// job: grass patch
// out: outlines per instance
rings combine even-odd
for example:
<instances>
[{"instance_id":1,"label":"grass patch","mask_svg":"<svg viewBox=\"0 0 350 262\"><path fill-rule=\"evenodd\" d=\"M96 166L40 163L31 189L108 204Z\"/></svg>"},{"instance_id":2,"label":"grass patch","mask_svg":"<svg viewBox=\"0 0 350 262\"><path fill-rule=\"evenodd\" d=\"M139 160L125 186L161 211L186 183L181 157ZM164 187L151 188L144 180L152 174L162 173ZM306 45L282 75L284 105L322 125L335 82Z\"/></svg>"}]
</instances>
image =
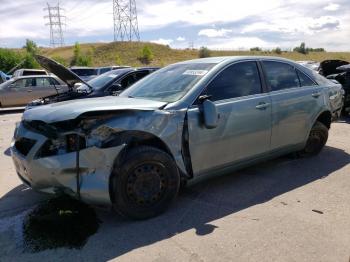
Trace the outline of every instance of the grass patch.
<instances>
[{"instance_id":1,"label":"grass patch","mask_svg":"<svg viewBox=\"0 0 350 262\"><path fill-rule=\"evenodd\" d=\"M64 247L80 249L84 246L90 236L97 232L100 222L97 217L94 209L81 202L66 196L58 196L60 197L53 198L40 205L27 215L23 223L23 230L25 251L32 252L39 252L44 250Z\"/></svg>"}]
</instances>

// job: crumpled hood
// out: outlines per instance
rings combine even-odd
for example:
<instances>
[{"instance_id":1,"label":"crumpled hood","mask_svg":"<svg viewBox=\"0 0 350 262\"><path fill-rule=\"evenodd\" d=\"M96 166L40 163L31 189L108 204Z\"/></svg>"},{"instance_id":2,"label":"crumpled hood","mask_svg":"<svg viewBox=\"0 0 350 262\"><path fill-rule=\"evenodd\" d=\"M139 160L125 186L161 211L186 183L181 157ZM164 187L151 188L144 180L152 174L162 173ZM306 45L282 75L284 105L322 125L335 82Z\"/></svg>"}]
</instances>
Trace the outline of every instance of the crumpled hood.
<instances>
[{"instance_id":1,"label":"crumpled hood","mask_svg":"<svg viewBox=\"0 0 350 262\"><path fill-rule=\"evenodd\" d=\"M52 123L74 119L83 114L89 112L113 111L122 110L140 110L145 111L156 110L166 105L168 103L149 100L130 98L108 96L110 97L104 97L87 99L83 99L68 101L46 105L31 109L24 112L23 116L23 120L28 121L38 120L49 124Z\"/></svg>"}]
</instances>

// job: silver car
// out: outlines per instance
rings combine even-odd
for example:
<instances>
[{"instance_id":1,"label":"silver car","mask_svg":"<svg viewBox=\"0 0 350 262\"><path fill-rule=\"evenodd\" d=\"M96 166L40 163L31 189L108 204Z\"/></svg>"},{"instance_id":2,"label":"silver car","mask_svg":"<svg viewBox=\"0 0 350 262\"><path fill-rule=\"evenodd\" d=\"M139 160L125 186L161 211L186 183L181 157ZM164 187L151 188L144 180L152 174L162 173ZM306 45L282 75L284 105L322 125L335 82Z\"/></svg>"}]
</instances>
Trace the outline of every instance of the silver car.
<instances>
[{"instance_id":1,"label":"silver car","mask_svg":"<svg viewBox=\"0 0 350 262\"><path fill-rule=\"evenodd\" d=\"M25 76L13 78L6 82L0 85L0 107L4 107L25 106L30 102L37 99L48 96L68 91L67 85L61 80L56 77L52 76Z\"/></svg>"},{"instance_id":2,"label":"silver car","mask_svg":"<svg viewBox=\"0 0 350 262\"><path fill-rule=\"evenodd\" d=\"M295 152L300 156L312 156L318 154L327 142L334 102L342 101L342 88L311 70L290 61L272 57L222 57L188 61L172 65L155 72L132 86L118 97L105 97L64 102L35 108L25 112L22 121L16 130L11 150L17 173L24 183L36 190L51 193L64 192L90 203L101 204L112 204L117 211L132 218L140 219L152 217L163 212L176 197L181 184L204 176L225 173L262 161Z\"/></svg>"}]
</instances>

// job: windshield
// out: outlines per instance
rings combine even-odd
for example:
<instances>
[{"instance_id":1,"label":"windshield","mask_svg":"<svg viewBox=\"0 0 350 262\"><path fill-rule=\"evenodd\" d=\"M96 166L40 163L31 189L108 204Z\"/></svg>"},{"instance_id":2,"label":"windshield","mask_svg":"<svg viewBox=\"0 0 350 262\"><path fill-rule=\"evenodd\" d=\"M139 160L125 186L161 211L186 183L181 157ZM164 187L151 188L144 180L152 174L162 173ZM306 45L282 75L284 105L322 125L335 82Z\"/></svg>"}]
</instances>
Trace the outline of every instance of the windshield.
<instances>
[{"instance_id":1,"label":"windshield","mask_svg":"<svg viewBox=\"0 0 350 262\"><path fill-rule=\"evenodd\" d=\"M10 80L6 82L0 84L0 90L3 90L4 89L12 83L13 83L13 80Z\"/></svg>"},{"instance_id":2,"label":"windshield","mask_svg":"<svg viewBox=\"0 0 350 262\"><path fill-rule=\"evenodd\" d=\"M171 65L152 74L135 84L125 91L120 94L122 96L147 99L165 102L174 102L180 99L201 79L208 73L208 71L216 65L212 63L191 63L189 64L179 64Z\"/></svg>"},{"instance_id":3,"label":"windshield","mask_svg":"<svg viewBox=\"0 0 350 262\"><path fill-rule=\"evenodd\" d=\"M92 90L98 90L102 88L107 84L113 81L114 81L115 78L118 77L119 74L116 72L107 72L107 73L100 75L100 76L89 81L88 80L88 84L94 89Z\"/></svg>"},{"instance_id":4,"label":"windshield","mask_svg":"<svg viewBox=\"0 0 350 262\"><path fill-rule=\"evenodd\" d=\"M72 71L79 76L92 76L97 74L96 69L71 69L71 71Z\"/></svg>"}]
</instances>

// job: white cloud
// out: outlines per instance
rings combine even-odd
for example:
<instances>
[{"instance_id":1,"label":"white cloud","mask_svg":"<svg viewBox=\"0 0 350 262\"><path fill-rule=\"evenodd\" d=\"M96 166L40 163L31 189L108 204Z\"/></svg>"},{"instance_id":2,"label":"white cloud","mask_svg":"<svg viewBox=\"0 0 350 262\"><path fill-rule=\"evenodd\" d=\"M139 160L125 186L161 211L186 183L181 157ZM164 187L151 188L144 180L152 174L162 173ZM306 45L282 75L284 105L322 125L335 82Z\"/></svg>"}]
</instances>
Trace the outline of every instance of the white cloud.
<instances>
[{"instance_id":1,"label":"white cloud","mask_svg":"<svg viewBox=\"0 0 350 262\"><path fill-rule=\"evenodd\" d=\"M200 36L206 36L210 38L217 37L222 37L226 36L233 31L229 29L202 29L204 30L200 30L198 34Z\"/></svg>"},{"instance_id":2,"label":"white cloud","mask_svg":"<svg viewBox=\"0 0 350 262\"><path fill-rule=\"evenodd\" d=\"M324 10L329 11L337 11L340 7L340 5L339 4L331 3L329 4L323 8Z\"/></svg>"},{"instance_id":3,"label":"white cloud","mask_svg":"<svg viewBox=\"0 0 350 262\"><path fill-rule=\"evenodd\" d=\"M157 40L151 40L150 42L163 45L169 45L173 43L174 41L171 39L165 39L161 38Z\"/></svg>"},{"instance_id":4,"label":"white cloud","mask_svg":"<svg viewBox=\"0 0 350 262\"><path fill-rule=\"evenodd\" d=\"M339 20L332 16L324 16L316 18L296 16L294 17L290 17L287 19L282 19L278 18L269 22L261 22L250 24L244 27L241 32L242 34L258 32L278 32L287 34L291 35L304 34L309 35L313 35L318 32L328 30L333 30L337 29L340 24Z\"/></svg>"},{"instance_id":5,"label":"white cloud","mask_svg":"<svg viewBox=\"0 0 350 262\"><path fill-rule=\"evenodd\" d=\"M269 43L257 37L233 37L235 38L228 39L222 40L224 39L216 39L216 41L208 45L207 47L211 49L226 50L233 50L242 49L247 50L253 47L271 48L277 46L273 43Z\"/></svg>"},{"instance_id":6,"label":"white cloud","mask_svg":"<svg viewBox=\"0 0 350 262\"><path fill-rule=\"evenodd\" d=\"M186 40L186 38L181 36L180 36L176 39L178 42L182 42Z\"/></svg>"}]
</instances>

